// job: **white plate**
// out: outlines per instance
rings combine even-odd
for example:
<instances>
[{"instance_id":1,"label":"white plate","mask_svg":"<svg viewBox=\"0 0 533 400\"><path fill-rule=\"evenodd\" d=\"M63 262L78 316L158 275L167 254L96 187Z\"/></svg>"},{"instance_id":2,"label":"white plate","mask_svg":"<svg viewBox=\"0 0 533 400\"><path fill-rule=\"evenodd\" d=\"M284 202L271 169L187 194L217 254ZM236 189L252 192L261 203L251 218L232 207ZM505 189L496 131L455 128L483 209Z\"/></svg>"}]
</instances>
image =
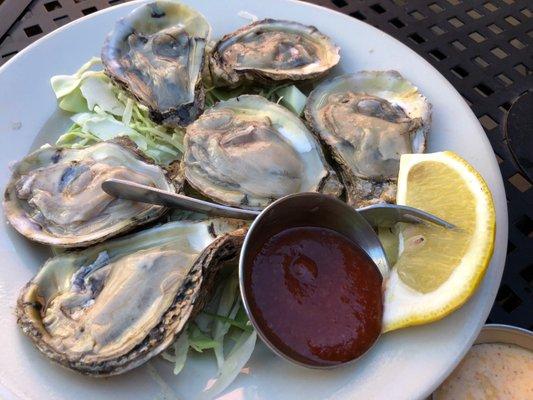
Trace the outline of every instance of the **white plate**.
<instances>
[{"instance_id":1,"label":"white plate","mask_svg":"<svg viewBox=\"0 0 533 400\"><path fill-rule=\"evenodd\" d=\"M495 252L488 272L476 294L466 305L449 317L437 323L386 334L365 358L354 365L334 370L316 371L294 366L276 357L262 345L258 345L246 369L225 393L224 399L323 399L409 399L424 398L447 376L475 339L488 314L494 300L504 266L507 241L507 215L505 194L500 173L493 151L477 119L455 89L429 64L404 45L382 32L353 18L308 4L284 0L225 0L185 0L204 14L212 25L215 38L248 23L236 14L243 9L260 17L289 19L316 26L335 40L342 50L341 71L354 71L362 69L396 69L417 85L433 104L434 114L429 151L452 150L468 160L486 179L494 197L497 216L497 231ZM115 399L193 398L216 371L211 357L197 357L175 378L168 363L158 359L130 373L112 379L91 379L53 365L36 350L17 328L14 307L19 289L33 276L48 254L48 249L31 244L2 223L0 229L0 397L7 399L71 399L86 400L111 396ZM0 69L0 187L4 187L9 176L8 163L22 157L32 148L56 137L69 125L65 115L58 111L49 82L51 75L73 72L91 56L98 55L105 36L116 20L135 7L134 3L127 3L78 20L61 28L25 49Z\"/></svg>"}]
</instances>

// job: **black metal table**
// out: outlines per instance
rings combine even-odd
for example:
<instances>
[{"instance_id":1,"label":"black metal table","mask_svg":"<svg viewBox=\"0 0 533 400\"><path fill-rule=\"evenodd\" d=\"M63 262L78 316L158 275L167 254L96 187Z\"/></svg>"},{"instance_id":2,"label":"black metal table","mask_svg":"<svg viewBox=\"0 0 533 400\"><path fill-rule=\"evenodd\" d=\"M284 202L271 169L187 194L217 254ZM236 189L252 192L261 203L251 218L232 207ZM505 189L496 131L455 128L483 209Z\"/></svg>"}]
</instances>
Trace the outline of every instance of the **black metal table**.
<instances>
[{"instance_id":1,"label":"black metal table","mask_svg":"<svg viewBox=\"0 0 533 400\"><path fill-rule=\"evenodd\" d=\"M533 31L533 2L527 0L308 0L313 3L336 10L368 23L390 34L410 47L436 67L455 87L471 107L484 128L496 154L504 181L509 211L509 237L506 266L500 288L488 322L510 324L533 330L533 184L525 166L517 164L508 145L510 140L506 133L507 114L516 98L533 91L532 57ZM32 42L70 21L104 8L127 1L122 0L0 0L0 65ZM528 102L516 107L518 114L533 114ZM533 157L532 151L526 161L531 164ZM529 129L525 134L533 135L533 129Z\"/></svg>"}]
</instances>

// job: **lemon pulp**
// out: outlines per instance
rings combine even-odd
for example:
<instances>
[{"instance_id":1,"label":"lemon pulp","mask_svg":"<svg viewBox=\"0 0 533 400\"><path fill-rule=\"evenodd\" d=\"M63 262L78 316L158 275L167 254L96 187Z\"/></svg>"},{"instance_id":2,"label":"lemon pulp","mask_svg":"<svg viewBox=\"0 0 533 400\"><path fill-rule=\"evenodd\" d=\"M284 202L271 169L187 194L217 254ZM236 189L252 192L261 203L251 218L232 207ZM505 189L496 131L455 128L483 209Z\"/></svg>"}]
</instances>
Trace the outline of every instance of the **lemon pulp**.
<instances>
[{"instance_id":1,"label":"lemon pulp","mask_svg":"<svg viewBox=\"0 0 533 400\"><path fill-rule=\"evenodd\" d=\"M450 230L434 225L419 226L411 225L402 227L402 236L405 249L396 266L401 280L410 287L422 293L432 292L448 279L454 268L461 260L471 242L471 238L476 221L476 204L474 196L465 186L460 174L452 170L441 162L427 161L414 166L409 172L407 181L417 183L410 186L406 194L405 203L410 206L422 209L435 215L455 225L456 229ZM459 190L463 193L458 196L442 196L447 193L452 194Z\"/></svg>"},{"instance_id":2,"label":"lemon pulp","mask_svg":"<svg viewBox=\"0 0 533 400\"><path fill-rule=\"evenodd\" d=\"M397 203L418 208L438 216L455 225L455 229L450 230L431 224L401 224L399 238L401 253L386 282L383 330L388 331L399 328L431 322L442 318L461 306L474 292L483 277L493 252L495 229L495 212L490 192L483 178L464 160L451 151L438 153L401 155Z\"/></svg>"}]
</instances>

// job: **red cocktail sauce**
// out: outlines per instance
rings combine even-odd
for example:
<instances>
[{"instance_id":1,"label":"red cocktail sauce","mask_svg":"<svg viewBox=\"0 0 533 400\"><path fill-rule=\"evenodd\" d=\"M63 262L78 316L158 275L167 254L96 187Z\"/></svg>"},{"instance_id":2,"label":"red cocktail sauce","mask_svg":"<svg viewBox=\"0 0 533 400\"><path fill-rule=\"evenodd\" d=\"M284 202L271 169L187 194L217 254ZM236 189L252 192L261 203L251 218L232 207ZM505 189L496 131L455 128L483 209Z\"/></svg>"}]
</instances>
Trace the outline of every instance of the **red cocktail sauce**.
<instances>
[{"instance_id":1,"label":"red cocktail sauce","mask_svg":"<svg viewBox=\"0 0 533 400\"><path fill-rule=\"evenodd\" d=\"M314 227L297 227L282 231L269 239L253 257L252 265L245 275L245 285L250 288L249 306L260 328L272 344L290 357L307 365L325 366L338 364L357 358L372 346L380 334L383 313L382 276L373 261L359 246L340 234L330 229Z\"/></svg>"}]
</instances>

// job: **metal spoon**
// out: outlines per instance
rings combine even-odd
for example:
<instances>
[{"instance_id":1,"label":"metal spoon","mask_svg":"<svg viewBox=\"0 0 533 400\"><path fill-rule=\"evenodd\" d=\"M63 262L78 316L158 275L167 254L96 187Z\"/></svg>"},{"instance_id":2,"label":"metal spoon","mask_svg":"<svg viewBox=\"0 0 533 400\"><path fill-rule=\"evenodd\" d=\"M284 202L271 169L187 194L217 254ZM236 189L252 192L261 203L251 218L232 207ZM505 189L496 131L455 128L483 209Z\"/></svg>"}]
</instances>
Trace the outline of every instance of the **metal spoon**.
<instances>
[{"instance_id":1,"label":"metal spoon","mask_svg":"<svg viewBox=\"0 0 533 400\"><path fill-rule=\"evenodd\" d=\"M107 193L115 197L145 203L161 205L166 207L199 212L214 216L252 220L259 215L260 211L245 210L226 206L170 192L125 180L115 179L108 179L102 183L102 189ZM396 222L419 223L424 221L430 222L448 229L454 228L455 226L429 213L412 207L390 204L376 204L358 209L356 210L373 226L393 226Z\"/></svg>"}]
</instances>

